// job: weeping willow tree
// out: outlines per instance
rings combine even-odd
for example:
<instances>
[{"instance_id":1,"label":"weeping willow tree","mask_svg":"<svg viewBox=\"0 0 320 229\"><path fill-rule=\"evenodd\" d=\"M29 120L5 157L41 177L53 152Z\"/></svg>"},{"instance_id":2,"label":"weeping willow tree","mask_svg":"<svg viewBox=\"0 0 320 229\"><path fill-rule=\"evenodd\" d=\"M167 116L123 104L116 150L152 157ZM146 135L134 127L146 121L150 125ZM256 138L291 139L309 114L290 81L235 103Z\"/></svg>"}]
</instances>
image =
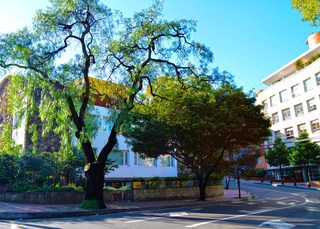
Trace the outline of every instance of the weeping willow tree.
<instances>
[{"instance_id":1,"label":"weeping willow tree","mask_svg":"<svg viewBox=\"0 0 320 229\"><path fill-rule=\"evenodd\" d=\"M50 4L46 9L38 11L33 19L33 26L12 33L0 35L0 67L6 71L13 71L18 77L14 77L12 85L14 106L13 111L28 118L37 114L43 123L41 135L53 132L60 136L60 150L66 151L71 150L71 141L74 137L78 140L85 157L85 174L87 181L85 200L92 200L98 203L99 208L105 208L103 197L103 187L106 162L109 154L117 142L116 136L128 119L128 112L133 109L136 96L143 90L145 85L152 86L158 76L166 75L172 78L177 78L181 84L191 76L196 78L200 75L208 80L216 80L209 71L213 56L210 50L202 44L191 40L190 36L195 30L196 22L187 20L166 21L161 14L163 3L159 0L155 0L152 6L135 14L132 18L124 18L119 14L115 14L105 5L96 0L50 0ZM105 136L106 143L100 152L94 153L92 144L93 132L92 120L88 114L91 106L98 100L104 102L104 106L115 110L112 129L109 134ZM103 78L105 83L98 83L98 89L90 76ZM39 134L37 128L33 128L34 142ZM121 85L115 88L115 83ZM157 94L151 90L153 95Z\"/></svg>"}]
</instances>

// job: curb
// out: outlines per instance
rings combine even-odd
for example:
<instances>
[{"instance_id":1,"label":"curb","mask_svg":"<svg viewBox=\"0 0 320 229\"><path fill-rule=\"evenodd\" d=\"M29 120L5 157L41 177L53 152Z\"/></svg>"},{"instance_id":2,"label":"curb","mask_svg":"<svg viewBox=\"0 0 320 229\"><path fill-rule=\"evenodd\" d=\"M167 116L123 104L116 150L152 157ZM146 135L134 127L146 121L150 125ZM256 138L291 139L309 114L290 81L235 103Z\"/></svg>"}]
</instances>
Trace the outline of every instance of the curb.
<instances>
[{"instance_id":1,"label":"curb","mask_svg":"<svg viewBox=\"0 0 320 229\"><path fill-rule=\"evenodd\" d=\"M272 184L262 183L256 182L253 184L267 185L265 186L281 187L290 188L297 189L312 190L320 191L320 189L319 188L307 187L292 186L288 185L276 184Z\"/></svg>"}]
</instances>

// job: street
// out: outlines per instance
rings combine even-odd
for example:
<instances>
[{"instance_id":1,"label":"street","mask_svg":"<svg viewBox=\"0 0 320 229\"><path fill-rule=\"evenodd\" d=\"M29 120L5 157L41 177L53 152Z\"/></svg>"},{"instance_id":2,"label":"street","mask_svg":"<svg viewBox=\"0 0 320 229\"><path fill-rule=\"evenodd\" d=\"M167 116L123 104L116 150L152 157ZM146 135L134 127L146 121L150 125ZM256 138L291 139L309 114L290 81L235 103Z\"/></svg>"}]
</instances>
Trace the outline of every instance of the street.
<instances>
[{"instance_id":1,"label":"street","mask_svg":"<svg viewBox=\"0 0 320 229\"><path fill-rule=\"evenodd\" d=\"M46 219L7 221L0 221L0 228L20 229L39 228L52 229L73 228L77 229L86 228L94 229L103 228L126 228L135 229L150 228L154 229L187 228L247 228L280 228L284 229L295 228L320 228L320 192L317 190L313 190L279 187L275 187L270 185L254 184L251 182L242 182L242 189L254 194L254 198L248 201L240 201L236 200L228 203L220 203L172 209L167 209L147 211L121 213L86 217L68 218Z\"/></svg>"}]
</instances>

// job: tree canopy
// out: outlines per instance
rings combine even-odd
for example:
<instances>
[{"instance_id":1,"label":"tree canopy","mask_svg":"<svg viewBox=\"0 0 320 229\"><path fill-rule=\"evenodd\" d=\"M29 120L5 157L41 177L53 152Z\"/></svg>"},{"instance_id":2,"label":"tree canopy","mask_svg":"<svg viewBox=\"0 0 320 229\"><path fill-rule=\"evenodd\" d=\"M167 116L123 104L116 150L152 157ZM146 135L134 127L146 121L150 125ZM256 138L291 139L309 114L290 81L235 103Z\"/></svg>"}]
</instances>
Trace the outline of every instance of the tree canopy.
<instances>
[{"instance_id":1,"label":"tree canopy","mask_svg":"<svg viewBox=\"0 0 320 229\"><path fill-rule=\"evenodd\" d=\"M268 164L272 166L279 167L280 169L280 173L281 179L282 181L282 167L290 164L290 151L286 146L286 145L282 140L281 138L276 138L274 142L273 147L269 148L265 155L265 157L267 161Z\"/></svg>"},{"instance_id":2,"label":"tree canopy","mask_svg":"<svg viewBox=\"0 0 320 229\"><path fill-rule=\"evenodd\" d=\"M296 141L294 147L292 147L292 151L290 155L291 161L292 164L297 165L306 165L307 167L308 180L311 181L310 174L310 166L313 164L320 164L320 146L316 143L311 141L309 137L309 134L305 131L304 131L299 134L299 136Z\"/></svg>"},{"instance_id":3,"label":"tree canopy","mask_svg":"<svg viewBox=\"0 0 320 229\"><path fill-rule=\"evenodd\" d=\"M205 188L210 176L215 170L218 164L223 158L225 151L242 148L254 144L259 144L263 139L269 135L268 127L270 126L270 122L261 112L261 107L253 105L255 101L254 97L247 95L240 89L228 84L213 88L210 83L197 79L192 79L181 86L178 80L172 80L167 77L161 77L154 89L159 96L150 100L147 94L145 103L135 110L138 114L133 126L126 134L133 146L133 150L151 156L156 156L162 154L170 154L182 164L186 166L195 174L199 184L201 201L205 199Z\"/></svg>"},{"instance_id":4,"label":"tree canopy","mask_svg":"<svg viewBox=\"0 0 320 229\"><path fill-rule=\"evenodd\" d=\"M320 7L320 2L317 0L292 0L292 7L296 9L303 17L302 20L304 21L308 21L310 25L316 26L319 25Z\"/></svg>"},{"instance_id":5,"label":"tree canopy","mask_svg":"<svg viewBox=\"0 0 320 229\"><path fill-rule=\"evenodd\" d=\"M212 52L204 45L191 39L191 35L195 30L196 22L186 19L170 21L163 19L161 14L163 3L159 0L154 0L152 6L135 14L132 18L124 18L120 14L112 13L108 7L96 0L50 0L50 4L46 9L38 11L33 20L33 26L29 28L24 28L16 32L0 35L0 66L2 70L14 72L17 77L12 87L13 95L13 112L22 114L28 117L38 114L44 124L40 135L45 135L49 132L54 132L61 136L61 149L71 150L70 142L74 134L78 138L85 157L85 172L87 180L86 200L98 200L100 208L104 208L103 195L104 168L109 154L117 142L116 135L128 117L128 112L133 109L136 96L142 91L145 85L149 85L151 94L155 96L153 85L159 76L176 77L180 83L192 77L202 77L212 81L216 80L216 70L211 65L213 58ZM98 155L94 154L92 145L93 131L91 118L88 114L92 110L92 105L98 98L108 103L104 107L117 109L113 118L114 124L109 134L106 138L106 144ZM104 84L104 90L95 88L90 80L90 76L101 78L110 84ZM126 89L118 93L113 89L108 88L115 83ZM35 136L39 135L37 128L33 128ZM110 98L110 91L115 94Z\"/></svg>"},{"instance_id":6,"label":"tree canopy","mask_svg":"<svg viewBox=\"0 0 320 229\"><path fill-rule=\"evenodd\" d=\"M245 148L239 149L232 151L228 151L227 154L225 165L226 183L226 189L228 189L231 176L237 179L238 187L238 195L240 199L241 197L240 179L246 175L250 175L250 171L251 173L256 167L258 158L262 156L263 154L263 148L260 146L252 146L252 145Z\"/></svg>"}]
</instances>

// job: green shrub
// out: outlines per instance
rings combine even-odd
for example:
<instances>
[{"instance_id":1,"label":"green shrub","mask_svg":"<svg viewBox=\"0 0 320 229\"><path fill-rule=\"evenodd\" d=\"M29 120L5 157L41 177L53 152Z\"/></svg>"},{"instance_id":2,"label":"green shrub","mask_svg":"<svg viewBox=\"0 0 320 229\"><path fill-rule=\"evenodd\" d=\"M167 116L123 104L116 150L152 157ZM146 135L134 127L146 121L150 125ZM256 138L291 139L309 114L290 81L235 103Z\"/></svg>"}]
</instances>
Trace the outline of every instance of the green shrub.
<instances>
[{"instance_id":1,"label":"green shrub","mask_svg":"<svg viewBox=\"0 0 320 229\"><path fill-rule=\"evenodd\" d=\"M264 178L266 174L266 171L264 169L260 168L261 169L257 169L256 172L255 176L259 178Z\"/></svg>"},{"instance_id":2,"label":"green shrub","mask_svg":"<svg viewBox=\"0 0 320 229\"><path fill-rule=\"evenodd\" d=\"M300 59L296 61L295 64L297 70L300 70L304 68L305 66L302 60Z\"/></svg>"},{"instance_id":3,"label":"green shrub","mask_svg":"<svg viewBox=\"0 0 320 229\"><path fill-rule=\"evenodd\" d=\"M4 153L0 153L0 184L4 185L5 184L9 184L14 183L15 178L17 174L17 168L15 165L15 157L12 155Z\"/></svg>"},{"instance_id":4,"label":"green shrub","mask_svg":"<svg viewBox=\"0 0 320 229\"><path fill-rule=\"evenodd\" d=\"M81 203L80 208L87 210L98 210L99 208L99 202L96 200L85 200Z\"/></svg>"},{"instance_id":5,"label":"green shrub","mask_svg":"<svg viewBox=\"0 0 320 229\"><path fill-rule=\"evenodd\" d=\"M146 178L135 178L134 177L133 182L141 182L143 188L161 188L182 187L192 187L197 185L196 181L194 176L184 176L182 177L166 177L162 178L158 177ZM210 177L208 184L209 185L221 184L222 181L224 176L222 173L213 173Z\"/></svg>"}]
</instances>

